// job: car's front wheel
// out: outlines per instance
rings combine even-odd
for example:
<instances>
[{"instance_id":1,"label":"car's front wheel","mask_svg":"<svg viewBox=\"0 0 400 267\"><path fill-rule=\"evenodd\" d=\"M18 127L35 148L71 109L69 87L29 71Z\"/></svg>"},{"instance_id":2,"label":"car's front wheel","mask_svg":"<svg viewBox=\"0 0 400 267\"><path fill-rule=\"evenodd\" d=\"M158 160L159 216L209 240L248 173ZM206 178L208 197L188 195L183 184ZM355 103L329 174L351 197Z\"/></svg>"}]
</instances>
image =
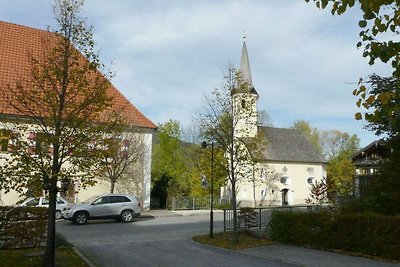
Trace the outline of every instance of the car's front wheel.
<instances>
[{"instance_id":1,"label":"car's front wheel","mask_svg":"<svg viewBox=\"0 0 400 267\"><path fill-rule=\"evenodd\" d=\"M132 211L126 210L122 212L121 215L121 221L124 222L131 222L133 220L134 216Z\"/></svg>"},{"instance_id":2,"label":"car's front wheel","mask_svg":"<svg viewBox=\"0 0 400 267\"><path fill-rule=\"evenodd\" d=\"M58 220L62 218L62 212L60 210L56 210L55 217L56 220Z\"/></svg>"},{"instance_id":3,"label":"car's front wheel","mask_svg":"<svg viewBox=\"0 0 400 267\"><path fill-rule=\"evenodd\" d=\"M86 223L88 219L88 215L87 213L83 211L81 211L77 212L74 216L74 220L73 220L75 224L82 225Z\"/></svg>"}]
</instances>

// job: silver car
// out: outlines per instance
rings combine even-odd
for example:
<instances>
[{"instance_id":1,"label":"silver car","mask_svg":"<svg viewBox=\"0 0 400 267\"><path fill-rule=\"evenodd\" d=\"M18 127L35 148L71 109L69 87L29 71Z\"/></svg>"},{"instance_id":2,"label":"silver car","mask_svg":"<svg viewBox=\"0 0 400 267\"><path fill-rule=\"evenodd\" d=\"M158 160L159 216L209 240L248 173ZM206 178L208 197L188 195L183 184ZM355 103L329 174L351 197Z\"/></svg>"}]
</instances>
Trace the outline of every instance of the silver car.
<instances>
[{"instance_id":1,"label":"silver car","mask_svg":"<svg viewBox=\"0 0 400 267\"><path fill-rule=\"evenodd\" d=\"M94 196L79 204L74 205L69 209L63 211L63 218L69 220L76 224L81 225L92 219L116 219L123 222L131 222L136 217L140 216L140 205L135 196L124 194L104 194L106 195Z\"/></svg>"},{"instance_id":2,"label":"silver car","mask_svg":"<svg viewBox=\"0 0 400 267\"><path fill-rule=\"evenodd\" d=\"M47 207L47 209L49 205L49 201L47 197L41 196L43 197L32 197L27 199L21 204L18 206L24 206L43 207ZM62 218L62 211L68 209L68 208L73 205L65 199L61 197L57 197L56 208L55 218L58 220Z\"/></svg>"}]
</instances>

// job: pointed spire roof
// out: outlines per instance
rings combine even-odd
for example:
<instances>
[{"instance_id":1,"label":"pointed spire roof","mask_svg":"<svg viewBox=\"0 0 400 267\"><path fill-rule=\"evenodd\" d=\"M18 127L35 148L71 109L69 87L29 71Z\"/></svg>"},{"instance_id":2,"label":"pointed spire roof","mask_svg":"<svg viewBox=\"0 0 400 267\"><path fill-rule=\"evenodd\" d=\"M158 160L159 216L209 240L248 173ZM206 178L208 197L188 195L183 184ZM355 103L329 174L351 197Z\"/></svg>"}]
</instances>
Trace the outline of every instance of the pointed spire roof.
<instances>
[{"instance_id":1,"label":"pointed spire roof","mask_svg":"<svg viewBox=\"0 0 400 267\"><path fill-rule=\"evenodd\" d=\"M243 80L248 83L252 88L253 86L252 79L251 75L250 66L247 49L246 44L246 36L244 36L243 39L243 43L241 55L241 61L239 71L241 72Z\"/></svg>"},{"instance_id":2,"label":"pointed spire roof","mask_svg":"<svg viewBox=\"0 0 400 267\"><path fill-rule=\"evenodd\" d=\"M241 61L239 69L239 71L241 74L244 82L248 83L249 86L245 93L249 93L254 94L258 96L258 94L254 87L252 80L251 72L250 68L250 64L248 56L247 48L246 43L246 36L243 36L243 43L241 55ZM238 91L237 91L233 93L238 93Z\"/></svg>"}]
</instances>

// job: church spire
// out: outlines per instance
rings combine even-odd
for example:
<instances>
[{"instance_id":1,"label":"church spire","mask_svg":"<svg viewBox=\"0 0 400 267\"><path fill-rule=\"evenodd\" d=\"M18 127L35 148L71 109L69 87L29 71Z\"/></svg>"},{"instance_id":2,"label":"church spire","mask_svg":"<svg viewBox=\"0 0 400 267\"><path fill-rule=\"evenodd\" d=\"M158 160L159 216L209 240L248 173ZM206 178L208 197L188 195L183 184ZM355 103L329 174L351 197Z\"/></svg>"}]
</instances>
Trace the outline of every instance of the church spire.
<instances>
[{"instance_id":1,"label":"church spire","mask_svg":"<svg viewBox=\"0 0 400 267\"><path fill-rule=\"evenodd\" d=\"M251 75L250 66L247 49L246 44L246 37L244 34L243 39L243 44L241 56L241 61L239 70L242 76L243 80L243 81L248 83L250 87L253 87L252 79Z\"/></svg>"},{"instance_id":2,"label":"church spire","mask_svg":"<svg viewBox=\"0 0 400 267\"><path fill-rule=\"evenodd\" d=\"M251 72L250 69L250 65L247 51L246 42L246 37L244 34L243 39L243 44L241 56L241 61L239 69L239 71L241 74L243 81L244 82L248 84L247 90L246 88L246 93L248 93L253 94L258 96L258 94L254 87L252 80Z\"/></svg>"}]
</instances>

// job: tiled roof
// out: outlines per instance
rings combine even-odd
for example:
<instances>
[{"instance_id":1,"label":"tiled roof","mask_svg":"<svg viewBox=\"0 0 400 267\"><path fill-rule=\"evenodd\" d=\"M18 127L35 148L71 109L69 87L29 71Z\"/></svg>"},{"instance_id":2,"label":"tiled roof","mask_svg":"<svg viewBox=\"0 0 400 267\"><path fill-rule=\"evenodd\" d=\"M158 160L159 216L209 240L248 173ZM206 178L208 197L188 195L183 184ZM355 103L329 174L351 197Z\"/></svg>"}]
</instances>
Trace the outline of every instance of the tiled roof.
<instances>
[{"instance_id":1,"label":"tiled roof","mask_svg":"<svg viewBox=\"0 0 400 267\"><path fill-rule=\"evenodd\" d=\"M0 22L0 113L6 115L23 115L14 109L5 101L6 97L10 92L7 88L13 85L18 81L29 78L30 70L29 55L39 56L43 53L42 46L44 38L55 38L54 33L1 21ZM112 97L113 101L111 109L115 111L121 111L124 121L131 126L135 126L154 129L157 126L147 118L131 103L111 84L106 92Z\"/></svg>"},{"instance_id":2,"label":"tiled roof","mask_svg":"<svg viewBox=\"0 0 400 267\"><path fill-rule=\"evenodd\" d=\"M264 154L264 159L267 161L280 161L297 162L320 163L326 163L323 157L318 153L314 147L305 137L300 131L293 129L280 128L268 127L262 127L262 130L264 130L267 142L267 148Z\"/></svg>"}]
</instances>

